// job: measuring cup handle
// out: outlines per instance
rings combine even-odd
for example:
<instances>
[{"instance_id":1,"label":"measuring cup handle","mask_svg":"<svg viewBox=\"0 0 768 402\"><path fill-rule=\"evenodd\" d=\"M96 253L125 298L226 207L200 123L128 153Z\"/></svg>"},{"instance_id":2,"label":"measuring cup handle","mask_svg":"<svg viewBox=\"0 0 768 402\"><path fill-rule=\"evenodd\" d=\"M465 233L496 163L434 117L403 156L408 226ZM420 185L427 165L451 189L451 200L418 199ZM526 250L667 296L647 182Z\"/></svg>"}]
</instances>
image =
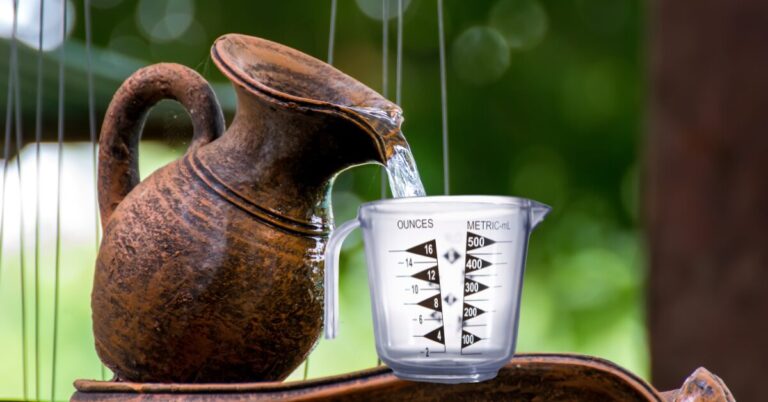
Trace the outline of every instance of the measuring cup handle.
<instances>
[{"instance_id":1,"label":"measuring cup handle","mask_svg":"<svg viewBox=\"0 0 768 402\"><path fill-rule=\"evenodd\" d=\"M324 305L325 303L324 315L325 339L334 339L338 330L339 304L339 288L338 284L339 270L339 258L342 245L344 240L352 231L360 226L359 221L356 219L344 223L333 231L326 247L325 254L324 297Z\"/></svg>"}]
</instances>

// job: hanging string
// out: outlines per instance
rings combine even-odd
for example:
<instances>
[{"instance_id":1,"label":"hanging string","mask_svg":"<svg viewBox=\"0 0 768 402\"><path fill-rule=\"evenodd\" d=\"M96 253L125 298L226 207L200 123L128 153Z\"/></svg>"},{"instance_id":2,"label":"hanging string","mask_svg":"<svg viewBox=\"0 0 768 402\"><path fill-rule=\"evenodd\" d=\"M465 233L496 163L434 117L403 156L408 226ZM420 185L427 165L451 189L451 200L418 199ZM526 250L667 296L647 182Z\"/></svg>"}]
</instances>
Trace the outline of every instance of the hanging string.
<instances>
[{"instance_id":1,"label":"hanging string","mask_svg":"<svg viewBox=\"0 0 768 402\"><path fill-rule=\"evenodd\" d=\"M333 63L335 36L336 15L337 11L337 0L331 0L330 20L329 37L328 44L327 63L332 65ZM303 374L303 380L307 380L309 371L309 361L310 363L309 356L305 360Z\"/></svg>"},{"instance_id":2,"label":"hanging string","mask_svg":"<svg viewBox=\"0 0 768 402\"><path fill-rule=\"evenodd\" d=\"M331 0L330 24L329 35L328 48L327 63L332 65L333 63L335 36L336 15L337 11L337 0Z\"/></svg>"},{"instance_id":3,"label":"hanging string","mask_svg":"<svg viewBox=\"0 0 768 402\"><path fill-rule=\"evenodd\" d=\"M19 198L19 259L21 298L22 325L23 349L25 394L26 399L27 367L28 363L27 338L26 277L25 261L24 222L24 208L21 157L21 149L23 142L23 136L21 112L20 85L18 70L18 58L16 55L13 68L15 85L14 88L14 106L16 141L16 161Z\"/></svg>"},{"instance_id":4,"label":"hanging string","mask_svg":"<svg viewBox=\"0 0 768 402\"><path fill-rule=\"evenodd\" d=\"M385 98L388 97L388 21L389 17L388 14L388 0L382 0L382 94Z\"/></svg>"},{"instance_id":5,"label":"hanging string","mask_svg":"<svg viewBox=\"0 0 768 402\"><path fill-rule=\"evenodd\" d=\"M85 39L86 67L88 108L89 134L90 134L92 165L93 198L94 224L94 232L95 252L98 256L100 238L100 231L97 186L97 145L98 139L96 133L96 121L93 90L92 57L91 44L92 46L91 31L90 0L84 0L84 17ZM107 375L105 366L100 364L101 379L106 380Z\"/></svg>"},{"instance_id":6,"label":"hanging string","mask_svg":"<svg viewBox=\"0 0 768 402\"><path fill-rule=\"evenodd\" d=\"M35 361L34 365L35 369L35 399L40 401L40 364L39 360L40 350L40 293L39 289L40 275L40 194L41 187L40 182L41 156L42 122L43 66L43 42L44 0L39 0L39 28L37 54L37 73L35 109L35 180L36 186L35 199L34 268L35 286L34 290L35 300L35 335Z\"/></svg>"},{"instance_id":7,"label":"hanging string","mask_svg":"<svg viewBox=\"0 0 768 402\"><path fill-rule=\"evenodd\" d=\"M84 0L84 9L85 41L86 64L87 86L89 131L91 146L91 152L93 172L94 198L93 196L94 216L95 248L97 253L99 248L99 233L100 235L98 204L98 200L96 188L97 184L97 144L98 140L96 132L96 121L94 101L94 90L92 68L91 33L90 0Z\"/></svg>"},{"instance_id":8,"label":"hanging string","mask_svg":"<svg viewBox=\"0 0 768 402\"><path fill-rule=\"evenodd\" d=\"M444 195L450 195L449 179L448 124L447 94L446 83L446 64L445 47L443 13L443 0L437 0L438 25L439 43L440 69L441 101L442 131L443 161Z\"/></svg>"},{"instance_id":9,"label":"hanging string","mask_svg":"<svg viewBox=\"0 0 768 402\"><path fill-rule=\"evenodd\" d=\"M8 177L8 160L10 156L11 130L11 119L13 119L16 130L16 166L19 183L19 207L20 211L19 218L19 279L21 290L21 373L22 392L25 401L27 397L27 302L24 269L24 211L23 192L21 188L21 162L20 143L22 139L21 114L21 97L19 89L19 73L17 45L18 14L19 0L13 0L13 26L11 30L11 51L8 75L8 103L6 111L5 138L6 143L3 178L3 188ZM5 188L2 195L5 196ZM5 209L5 201L2 208Z\"/></svg>"},{"instance_id":10,"label":"hanging string","mask_svg":"<svg viewBox=\"0 0 768 402\"><path fill-rule=\"evenodd\" d=\"M6 206L5 197L7 179L8 163L10 156L12 120L13 112L12 103L13 89L14 85L13 78L13 71L11 67L13 62L13 47L16 45L12 39L9 54L9 68L7 81L8 85L7 89L6 106L5 134L3 158L3 173L2 194L0 194L0 199L2 199L2 208L0 208L0 275L2 272L2 245L3 245L5 217L4 211ZM14 12L14 32L15 33L15 19L16 13ZM11 38L16 38L14 33Z\"/></svg>"},{"instance_id":11,"label":"hanging string","mask_svg":"<svg viewBox=\"0 0 768 402\"><path fill-rule=\"evenodd\" d=\"M63 164L64 113L64 69L67 16L67 2L62 0L62 42L59 49L58 96L57 147L58 166L57 171L58 175L57 182L56 211L56 230L54 296L53 340L52 361L51 392L51 401L55 400L58 333L60 278L61 234L61 187Z\"/></svg>"},{"instance_id":12,"label":"hanging string","mask_svg":"<svg viewBox=\"0 0 768 402\"><path fill-rule=\"evenodd\" d=\"M403 0L398 0L397 33L396 63L396 99L395 103L401 106L402 98L401 99L402 69L402 59L403 37L403 20L402 16L403 10Z\"/></svg>"},{"instance_id":13,"label":"hanging string","mask_svg":"<svg viewBox=\"0 0 768 402\"><path fill-rule=\"evenodd\" d=\"M388 27L389 19L388 0L382 0L382 94L386 99L388 96ZM381 169L380 195L382 199L387 198L387 174L386 167ZM381 359L377 355L377 366L381 366Z\"/></svg>"},{"instance_id":14,"label":"hanging string","mask_svg":"<svg viewBox=\"0 0 768 402\"><path fill-rule=\"evenodd\" d=\"M382 0L382 94L386 99L388 96L388 22L389 18L388 7L389 3L388 0ZM382 168L381 172L380 187L380 195L382 199L387 198L387 183L388 185L386 168Z\"/></svg>"}]
</instances>

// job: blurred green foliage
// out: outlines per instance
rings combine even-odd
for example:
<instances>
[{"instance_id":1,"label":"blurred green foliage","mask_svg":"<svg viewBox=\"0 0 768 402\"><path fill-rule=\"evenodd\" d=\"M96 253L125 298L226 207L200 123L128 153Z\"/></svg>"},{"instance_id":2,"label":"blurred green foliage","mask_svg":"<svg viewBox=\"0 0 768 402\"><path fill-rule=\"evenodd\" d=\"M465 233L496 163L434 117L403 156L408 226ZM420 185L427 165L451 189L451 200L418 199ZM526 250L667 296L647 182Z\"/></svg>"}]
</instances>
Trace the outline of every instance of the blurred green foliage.
<instances>
[{"instance_id":1,"label":"blurred green foliage","mask_svg":"<svg viewBox=\"0 0 768 402\"><path fill-rule=\"evenodd\" d=\"M578 352L609 358L643 377L649 375L644 310L645 255L638 219L638 159L644 112L644 3L639 0L605 0L471 1L445 0L449 108L451 189L453 194L508 194L535 199L553 206L553 212L532 236L525 279L518 348L519 352ZM193 67L214 83L224 83L207 56L210 44L220 33L237 32L259 36L292 46L324 60L326 54L330 1L285 0L277 2L229 1L225 2L175 1L165 9L143 3L151 1L93 0L94 46L148 63L172 60ZM428 193L442 193L442 167L436 8L434 0L411 0L404 14L403 93L404 127ZM92 236L72 236L62 238L61 319L56 399L68 398L74 378L101 378L101 369L95 354L90 327L89 296L95 249ZM342 258L340 338L333 341L321 340L308 362L310 378L352 371L376 365L362 242L357 234L347 240ZM375 89L381 90L381 20L376 20L378 0L340 0L337 18L335 65ZM0 286L0 398L22 398L22 365L18 247L5 235ZM360 203L379 198L380 167L366 165L341 174L334 185L333 200L337 223L353 218ZM53 269L52 242L42 245L40 398L50 398ZM141 150L142 176L183 153L185 122L156 111L151 115L169 135L168 144L144 143ZM64 159L84 161L76 179L91 191L87 145L71 145ZM31 318L27 321L28 397L34 397L34 326ZM28 227L26 251L27 317L33 317L31 236ZM93 205L64 205L62 214L81 214L86 233L93 228ZM77 16L70 42L83 41L82 4L76 3ZM390 83L394 84L394 19L390 26ZM301 366L289 379L301 379L305 368ZM67 115L68 119L87 120L87 114ZM56 235L51 226L43 226L47 237ZM64 192L82 191L76 186L68 186ZM107 102L97 104L101 117ZM6 206L6 218L16 213ZM44 112L54 113L52 104ZM168 20L178 25L163 26Z\"/></svg>"}]
</instances>

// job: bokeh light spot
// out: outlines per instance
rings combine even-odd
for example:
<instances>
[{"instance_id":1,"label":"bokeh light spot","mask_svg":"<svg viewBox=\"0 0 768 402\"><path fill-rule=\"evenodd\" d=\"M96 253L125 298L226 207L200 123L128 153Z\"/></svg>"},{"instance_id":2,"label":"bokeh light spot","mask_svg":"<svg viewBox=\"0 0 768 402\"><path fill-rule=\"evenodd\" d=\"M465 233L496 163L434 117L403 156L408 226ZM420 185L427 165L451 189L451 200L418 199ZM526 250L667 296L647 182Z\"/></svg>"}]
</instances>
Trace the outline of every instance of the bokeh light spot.
<instances>
[{"instance_id":1,"label":"bokeh light spot","mask_svg":"<svg viewBox=\"0 0 768 402\"><path fill-rule=\"evenodd\" d=\"M565 163L558 153L550 149L537 148L523 150L519 167L515 168L512 179L512 190L514 194L546 203L553 207L555 211L560 211L568 198L568 180Z\"/></svg>"},{"instance_id":2,"label":"bokeh light spot","mask_svg":"<svg viewBox=\"0 0 768 402\"><path fill-rule=\"evenodd\" d=\"M487 84L498 80L508 68L510 63L510 54L505 40L500 32L493 28L482 26L475 26L466 30L454 41L452 49L452 61L459 78L466 82L477 85Z\"/></svg>"},{"instance_id":3,"label":"bokeh light spot","mask_svg":"<svg viewBox=\"0 0 768 402\"><path fill-rule=\"evenodd\" d=\"M614 118L620 110L621 104L625 97L620 92L621 79L617 67L611 62L595 62L587 64L582 64L565 72L562 77L561 97L564 116L577 127L591 131L595 128Z\"/></svg>"},{"instance_id":4,"label":"bokeh light spot","mask_svg":"<svg viewBox=\"0 0 768 402\"><path fill-rule=\"evenodd\" d=\"M528 49L537 45L545 35L548 27L548 18L545 10L541 4L536 0L500 0L493 8L490 15L490 25L502 33L509 47L513 49Z\"/></svg>"},{"instance_id":5,"label":"bokeh light spot","mask_svg":"<svg viewBox=\"0 0 768 402\"><path fill-rule=\"evenodd\" d=\"M616 253L611 250L603 248L586 248L569 257L559 258L554 265L554 286L558 289L557 293L561 303L572 310L580 310L595 309L616 302L624 293L638 286L635 270Z\"/></svg>"},{"instance_id":6,"label":"bokeh light spot","mask_svg":"<svg viewBox=\"0 0 768 402\"><path fill-rule=\"evenodd\" d=\"M16 38L21 42L36 49L39 45L40 27L40 2L35 0L21 0L18 4L17 27ZM45 52L59 47L64 41L62 33L62 6L63 0L44 0L45 11L42 28L43 43L42 47ZM0 0L0 37L11 38L13 34L13 23L14 17L13 0ZM66 34L69 35L74 27L76 10L71 0L66 2L67 9Z\"/></svg>"},{"instance_id":7,"label":"bokeh light spot","mask_svg":"<svg viewBox=\"0 0 768 402\"><path fill-rule=\"evenodd\" d=\"M194 6L191 0L141 0L136 11L136 16L138 25L142 32L149 39L160 42L167 42L178 38L183 35L193 22L194 16Z\"/></svg>"}]
</instances>

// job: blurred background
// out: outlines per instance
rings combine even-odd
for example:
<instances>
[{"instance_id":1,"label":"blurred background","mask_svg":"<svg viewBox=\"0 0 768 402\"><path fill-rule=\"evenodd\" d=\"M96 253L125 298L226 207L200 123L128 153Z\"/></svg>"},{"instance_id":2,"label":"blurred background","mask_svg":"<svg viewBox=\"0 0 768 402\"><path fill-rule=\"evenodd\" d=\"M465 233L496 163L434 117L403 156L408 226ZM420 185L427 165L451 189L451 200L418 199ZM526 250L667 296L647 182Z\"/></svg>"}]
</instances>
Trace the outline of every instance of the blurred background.
<instances>
[{"instance_id":1,"label":"blurred background","mask_svg":"<svg viewBox=\"0 0 768 402\"><path fill-rule=\"evenodd\" d=\"M519 352L575 352L607 358L650 381L649 340L646 307L648 261L640 207L648 115L648 5L642 0L445 0L445 24L451 188L452 194L496 194L529 197L551 205L554 211L533 235L525 277L518 347ZM84 5L81 1L45 0L41 162L37 171L34 142L39 0L20 0L18 15L18 52L22 139L19 156L7 141L2 206L4 212L0 287L0 399L50 399L57 184L61 186L60 314L55 399L68 399L74 378L108 378L94 352L89 302L97 240L92 149L90 138ZM291 0L260 2L241 0L210 2L195 0L91 0L93 94L97 128L115 88L130 74L142 66L162 61L179 62L195 69L213 84L229 121L235 110L234 92L209 58L209 47L217 36L234 31L277 41L324 60L328 50L330 1ZM434 0L405 0L403 17L402 96L404 127L428 194L443 193L437 8ZM342 259L340 337L334 341L320 340L309 360L306 372L312 378L348 372L377 365L363 251L358 233L346 242ZM390 1L388 88L382 88L382 0L339 0L336 24L334 66L394 99L397 1ZM182 155L192 131L185 111L174 102L162 102L151 114L140 149L141 177ZM333 187L333 206L337 223L353 218L360 203L379 198L380 167L366 165L340 174ZM0 0L0 111L6 110L14 0ZM65 84L65 146L59 175L56 140L58 65L64 46ZM35 198L40 188L39 317L39 357L34 355ZM67 37L62 39L62 1L67 1ZM27 348L27 389L23 390L23 348ZM306 367L300 366L288 381L302 380ZM26 309L26 326L22 326L22 308Z\"/></svg>"}]
</instances>

